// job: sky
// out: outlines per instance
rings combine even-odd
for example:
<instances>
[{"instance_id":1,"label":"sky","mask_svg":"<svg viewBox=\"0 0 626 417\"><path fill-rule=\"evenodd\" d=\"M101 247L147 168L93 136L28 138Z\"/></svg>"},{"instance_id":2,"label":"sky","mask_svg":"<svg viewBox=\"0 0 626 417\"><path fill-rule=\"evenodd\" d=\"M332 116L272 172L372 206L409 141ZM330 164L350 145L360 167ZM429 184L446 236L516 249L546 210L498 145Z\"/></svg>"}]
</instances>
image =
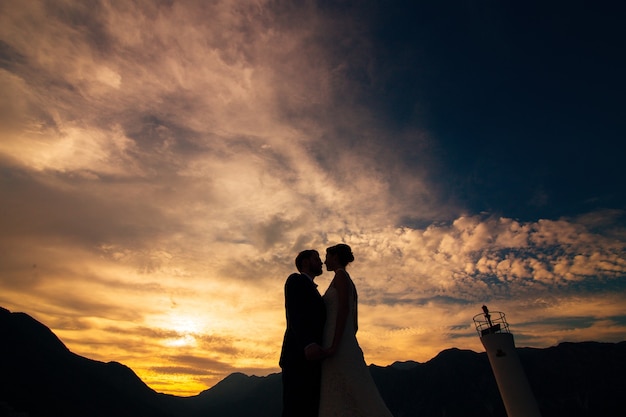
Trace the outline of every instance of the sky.
<instances>
[{"instance_id":1,"label":"sky","mask_svg":"<svg viewBox=\"0 0 626 417\"><path fill-rule=\"evenodd\" d=\"M116 361L131 367L153 390L183 396L196 395L234 372L262 376L276 373L285 324L283 286L299 250L315 248L324 256L325 248L341 242L351 245L356 259L348 268L359 292L359 340L367 363L385 366L399 360L425 362L451 347L483 352L473 321L483 305L505 313L518 347L546 348L565 341L626 341L626 116L626 7L621 2L395 1L250 0L0 1L0 307L25 312L49 327L74 353L100 361ZM327 271L315 280L323 294L333 276Z\"/></svg>"}]
</instances>

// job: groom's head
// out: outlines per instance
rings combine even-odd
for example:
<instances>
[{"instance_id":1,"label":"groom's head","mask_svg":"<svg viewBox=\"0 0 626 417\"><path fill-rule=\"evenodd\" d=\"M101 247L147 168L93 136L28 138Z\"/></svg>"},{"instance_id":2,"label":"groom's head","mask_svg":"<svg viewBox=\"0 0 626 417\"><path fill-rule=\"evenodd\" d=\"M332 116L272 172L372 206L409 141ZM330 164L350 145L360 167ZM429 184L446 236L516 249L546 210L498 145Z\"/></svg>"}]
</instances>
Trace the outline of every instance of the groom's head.
<instances>
[{"instance_id":1,"label":"groom's head","mask_svg":"<svg viewBox=\"0 0 626 417\"><path fill-rule=\"evenodd\" d=\"M302 251L298 254L295 260L296 267L299 272L304 273L308 275L313 278L322 274L323 270L322 268L323 264L319 255L318 251L311 249Z\"/></svg>"}]
</instances>

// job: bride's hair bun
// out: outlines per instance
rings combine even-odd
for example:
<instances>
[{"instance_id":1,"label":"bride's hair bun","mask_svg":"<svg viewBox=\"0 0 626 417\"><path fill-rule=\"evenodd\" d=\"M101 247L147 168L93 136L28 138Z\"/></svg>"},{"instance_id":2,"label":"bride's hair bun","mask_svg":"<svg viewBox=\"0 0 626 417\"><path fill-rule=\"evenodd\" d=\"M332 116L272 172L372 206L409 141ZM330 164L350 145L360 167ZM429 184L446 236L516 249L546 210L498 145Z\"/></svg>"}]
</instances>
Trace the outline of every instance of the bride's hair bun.
<instances>
[{"instance_id":1,"label":"bride's hair bun","mask_svg":"<svg viewBox=\"0 0 626 417\"><path fill-rule=\"evenodd\" d=\"M341 243L331 247L327 249L327 253L332 254L337 254L339 263L343 266L346 266L348 263L353 262L355 258L349 245Z\"/></svg>"}]
</instances>

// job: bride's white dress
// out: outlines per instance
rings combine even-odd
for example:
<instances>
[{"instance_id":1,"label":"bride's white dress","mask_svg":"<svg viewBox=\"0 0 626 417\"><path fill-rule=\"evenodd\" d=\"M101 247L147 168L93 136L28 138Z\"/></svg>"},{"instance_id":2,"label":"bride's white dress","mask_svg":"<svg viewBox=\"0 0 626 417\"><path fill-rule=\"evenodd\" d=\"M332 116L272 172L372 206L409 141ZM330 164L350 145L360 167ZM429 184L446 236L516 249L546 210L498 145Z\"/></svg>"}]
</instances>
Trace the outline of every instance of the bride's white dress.
<instances>
[{"instance_id":1,"label":"bride's white dress","mask_svg":"<svg viewBox=\"0 0 626 417\"><path fill-rule=\"evenodd\" d=\"M356 336L357 304L356 293L353 282L349 278L349 311L344 332L336 353L322 362L321 392L319 417L393 417L382 399L365 363L362 351L358 343ZM328 348L332 344L338 308L338 294L334 286L330 286L323 297L327 312L326 327L324 333L324 347Z\"/></svg>"}]
</instances>

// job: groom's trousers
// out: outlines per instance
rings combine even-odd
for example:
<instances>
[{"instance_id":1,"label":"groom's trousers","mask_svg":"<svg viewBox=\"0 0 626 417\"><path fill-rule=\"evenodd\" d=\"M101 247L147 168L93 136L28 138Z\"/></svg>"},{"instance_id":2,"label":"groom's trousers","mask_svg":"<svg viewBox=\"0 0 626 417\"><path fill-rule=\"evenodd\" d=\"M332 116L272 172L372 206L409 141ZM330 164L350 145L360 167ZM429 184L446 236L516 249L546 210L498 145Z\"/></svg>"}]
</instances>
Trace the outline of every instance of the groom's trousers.
<instances>
[{"instance_id":1,"label":"groom's trousers","mask_svg":"<svg viewBox=\"0 0 626 417\"><path fill-rule=\"evenodd\" d=\"M282 372L283 392L283 410L282 417L318 417L320 394L321 366L320 361L308 361L295 367L291 367L283 368Z\"/></svg>"}]
</instances>

